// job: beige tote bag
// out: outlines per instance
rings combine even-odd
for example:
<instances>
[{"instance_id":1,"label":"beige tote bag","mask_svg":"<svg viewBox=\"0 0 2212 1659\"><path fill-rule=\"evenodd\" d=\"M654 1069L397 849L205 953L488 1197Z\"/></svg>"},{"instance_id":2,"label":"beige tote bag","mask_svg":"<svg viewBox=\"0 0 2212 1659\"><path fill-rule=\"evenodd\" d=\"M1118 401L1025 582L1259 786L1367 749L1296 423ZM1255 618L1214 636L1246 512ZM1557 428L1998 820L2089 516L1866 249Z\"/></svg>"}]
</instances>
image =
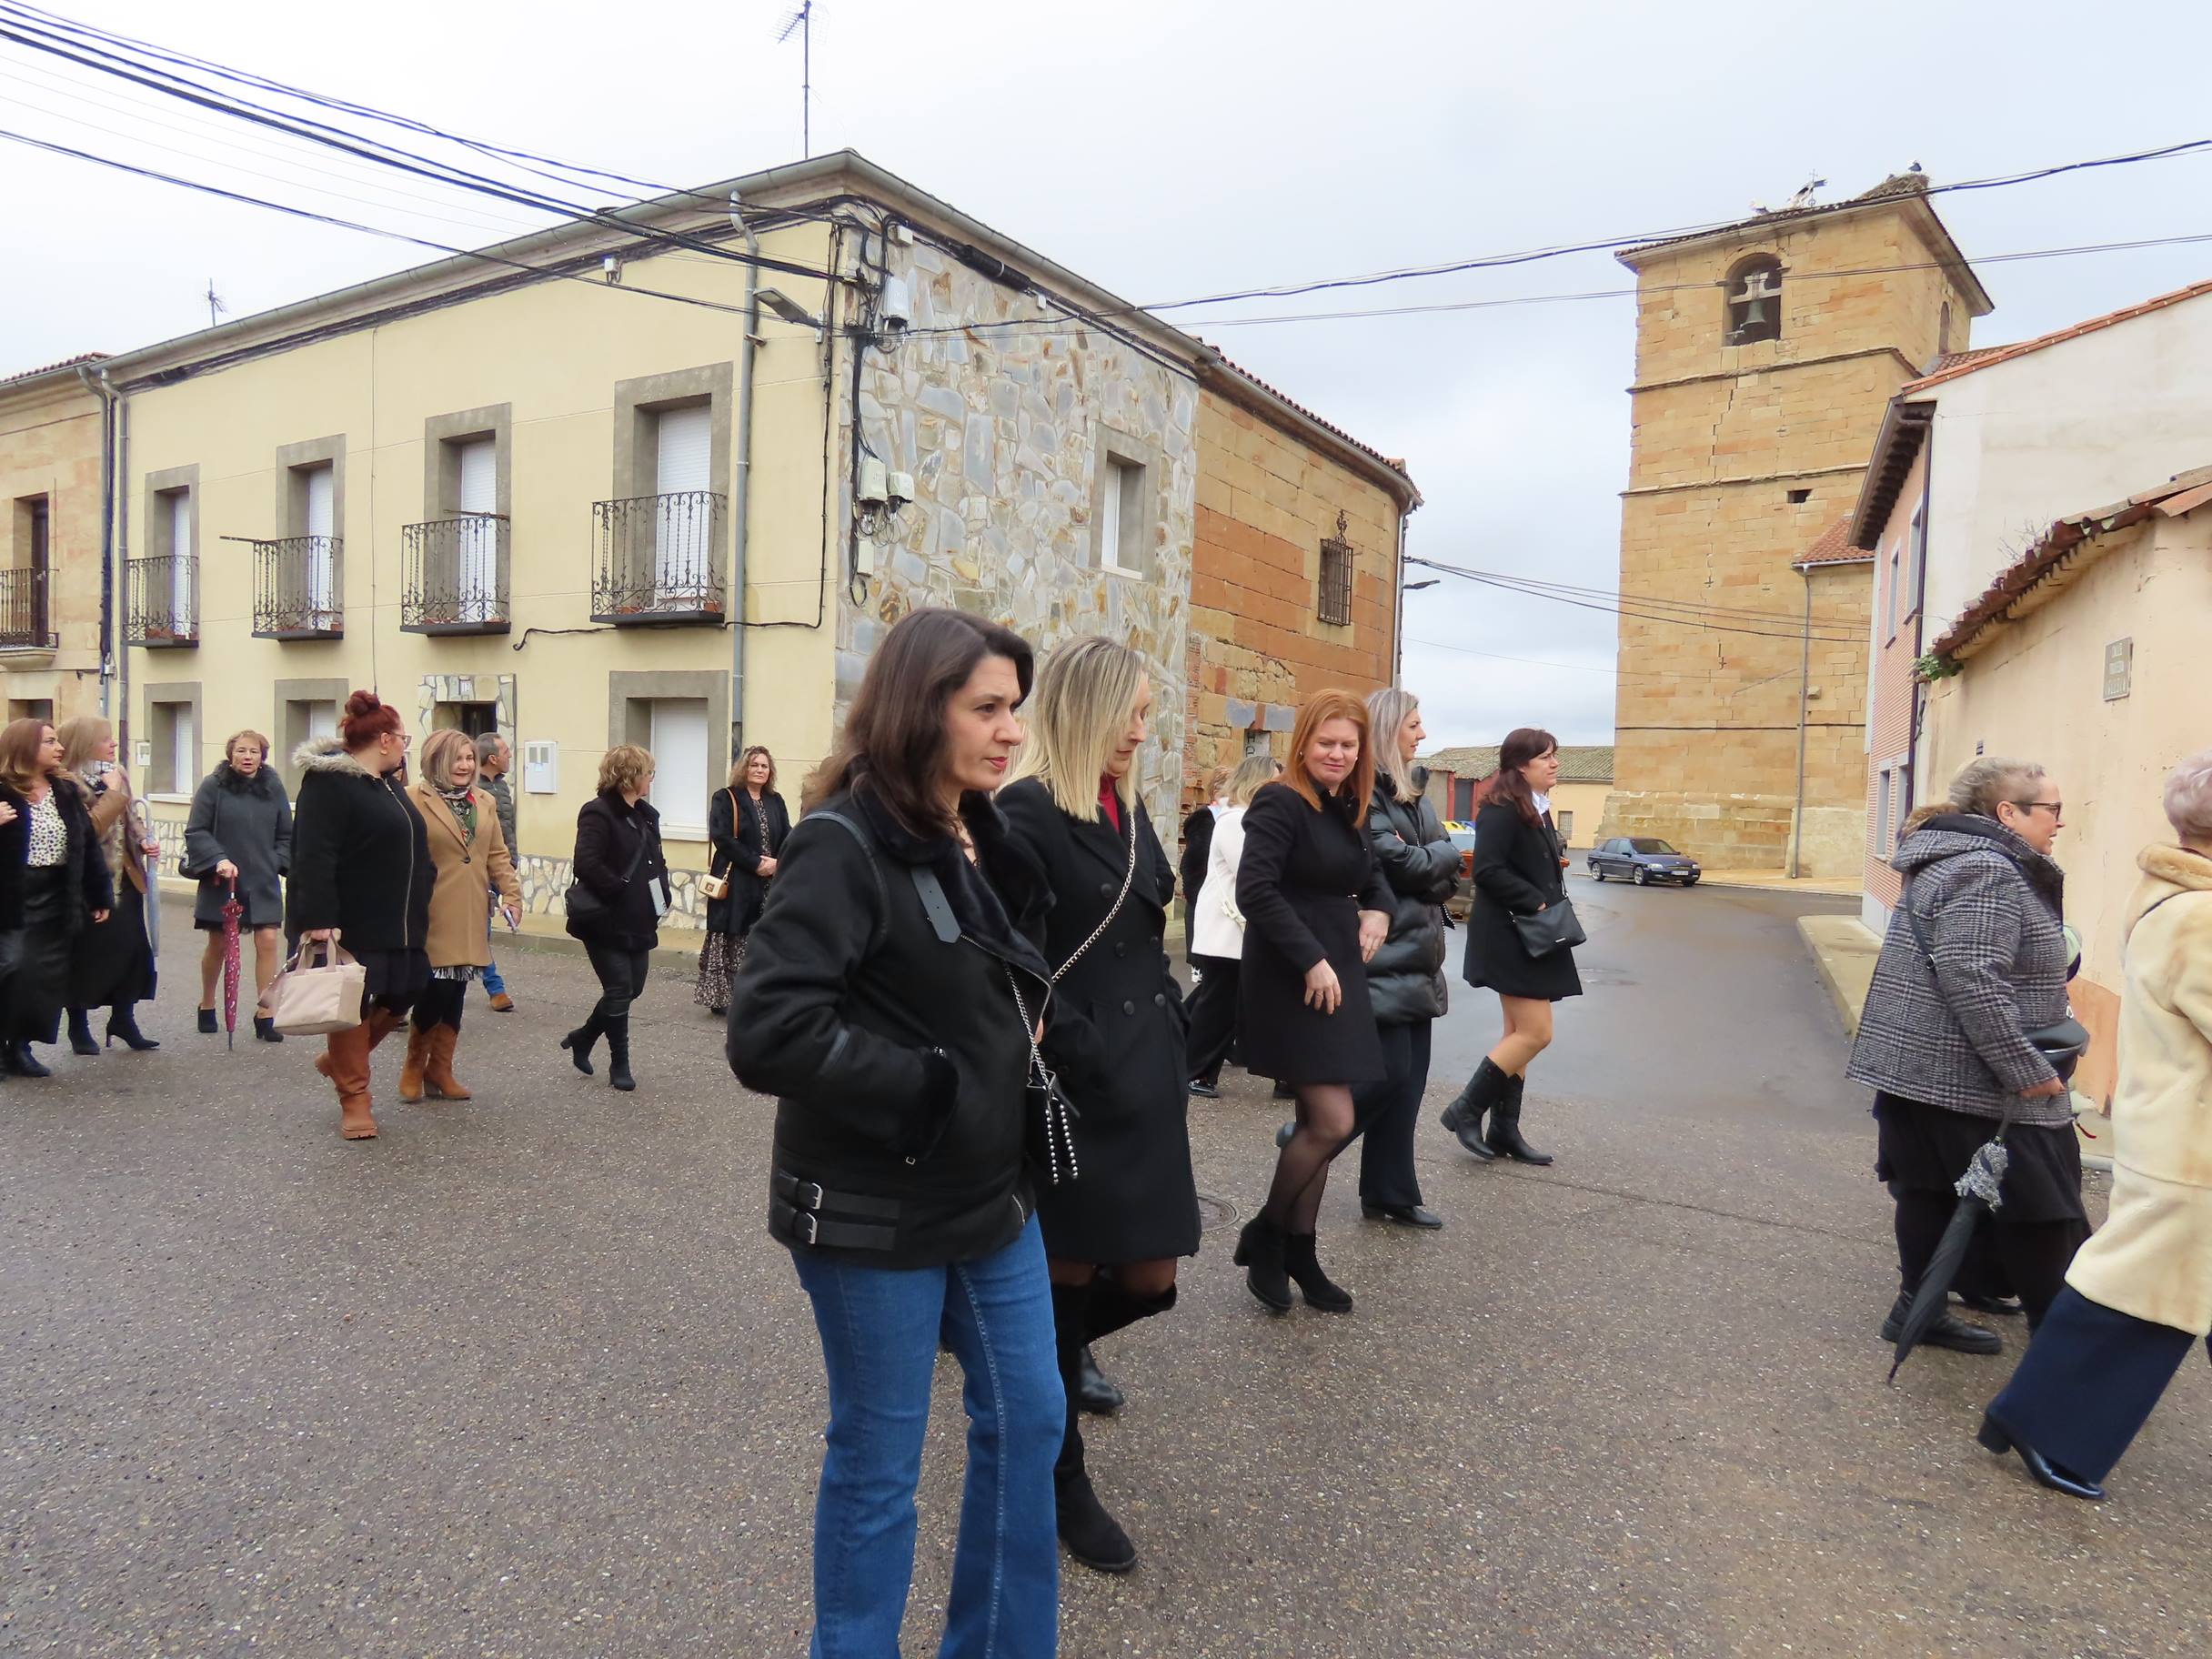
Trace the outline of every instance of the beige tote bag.
<instances>
[{"instance_id":1,"label":"beige tote bag","mask_svg":"<svg viewBox=\"0 0 2212 1659\"><path fill-rule=\"evenodd\" d=\"M328 941L304 941L271 982L266 999L276 1030L288 1036L315 1036L347 1031L361 1023L367 980L367 969L342 948Z\"/></svg>"}]
</instances>

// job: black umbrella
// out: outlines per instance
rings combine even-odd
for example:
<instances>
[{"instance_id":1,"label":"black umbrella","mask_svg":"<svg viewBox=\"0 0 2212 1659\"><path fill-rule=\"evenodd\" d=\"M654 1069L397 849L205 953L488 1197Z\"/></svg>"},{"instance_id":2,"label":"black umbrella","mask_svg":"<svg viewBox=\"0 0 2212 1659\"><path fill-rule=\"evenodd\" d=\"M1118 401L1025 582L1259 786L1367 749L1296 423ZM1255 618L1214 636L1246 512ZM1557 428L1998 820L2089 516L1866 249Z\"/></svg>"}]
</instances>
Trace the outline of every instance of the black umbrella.
<instances>
[{"instance_id":1,"label":"black umbrella","mask_svg":"<svg viewBox=\"0 0 2212 1659\"><path fill-rule=\"evenodd\" d=\"M1949 1295L1979 1223L2002 1205L2001 1187L2010 1157L2003 1141L2010 1121L2008 1116L1991 1141L1976 1150L1964 1175L1954 1185L1961 1200L1925 1271L1902 1324L1888 1380L1893 1382L1899 1368L1938 1316L1947 1308Z\"/></svg>"}]
</instances>

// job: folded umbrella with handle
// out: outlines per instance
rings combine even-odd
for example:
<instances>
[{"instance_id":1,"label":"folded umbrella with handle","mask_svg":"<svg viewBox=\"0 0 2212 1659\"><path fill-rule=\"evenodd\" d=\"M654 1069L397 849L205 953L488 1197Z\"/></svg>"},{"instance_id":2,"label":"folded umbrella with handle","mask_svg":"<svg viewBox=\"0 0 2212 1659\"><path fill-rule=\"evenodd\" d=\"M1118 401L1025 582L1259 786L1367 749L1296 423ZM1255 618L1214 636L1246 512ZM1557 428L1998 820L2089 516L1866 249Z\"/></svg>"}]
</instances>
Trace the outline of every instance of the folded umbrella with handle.
<instances>
[{"instance_id":1,"label":"folded umbrella with handle","mask_svg":"<svg viewBox=\"0 0 2212 1659\"><path fill-rule=\"evenodd\" d=\"M1899 1368L1947 1306L1950 1292L1980 1222L2002 1206L2002 1184L2010 1157L2004 1141L2011 1121L2008 1114L1991 1141L1976 1151L1963 1177L1954 1185L1961 1199L1915 1289L1896 1341L1895 1357L1887 1380L1893 1382Z\"/></svg>"}]
</instances>

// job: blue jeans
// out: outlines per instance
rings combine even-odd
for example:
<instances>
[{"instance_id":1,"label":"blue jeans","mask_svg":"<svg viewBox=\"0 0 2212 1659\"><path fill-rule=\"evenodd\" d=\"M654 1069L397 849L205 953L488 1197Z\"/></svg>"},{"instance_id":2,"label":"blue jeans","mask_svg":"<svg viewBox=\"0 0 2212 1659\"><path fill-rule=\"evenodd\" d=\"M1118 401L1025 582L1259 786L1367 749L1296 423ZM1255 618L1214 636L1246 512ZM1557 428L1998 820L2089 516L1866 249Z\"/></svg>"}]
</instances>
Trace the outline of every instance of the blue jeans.
<instances>
[{"instance_id":1,"label":"blue jeans","mask_svg":"<svg viewBox=\"0 0 2212 1659\"><path fill-rule=\"evenodd\" d=\"M488 964L481 977L483 987L488 997L505 994L506 987L491 952L488 948ZM488 913L487 923L488 942L493 938L492 930L493 916Z\"/></svg>"},{"instance_id":2,"label":"blue jeans","mask_svg":"<svg viewBox=\"0 0 2212 1659\"><path fill-rule=\"evenodd\" d=\"M811 1659L895 1659L911 1577L917 1525L915 1503L940 1336L963 1367L969 1430L966 1481L940 1659L1050 1659L1057 1646L1059 1546L1052 1469L1065 1432L1065 1402L1057 1367L1050 1288L1039 1224L1033 1217L1014 1242L987 1258L920 1270L873 1268L793 1251L798 1275L812 1302L827 1365L830 1414L814 1527L815 1619Z\"/></svg>"}]
</instances>

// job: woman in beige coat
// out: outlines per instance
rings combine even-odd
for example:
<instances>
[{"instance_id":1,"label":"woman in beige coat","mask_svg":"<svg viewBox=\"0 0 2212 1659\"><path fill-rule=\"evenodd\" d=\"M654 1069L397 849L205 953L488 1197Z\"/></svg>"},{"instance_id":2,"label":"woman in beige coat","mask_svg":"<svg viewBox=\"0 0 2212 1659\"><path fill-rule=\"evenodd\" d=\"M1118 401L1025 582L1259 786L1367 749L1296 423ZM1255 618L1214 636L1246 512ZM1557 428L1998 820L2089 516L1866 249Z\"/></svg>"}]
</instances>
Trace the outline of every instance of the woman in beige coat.
<instances>
[{"instance_id":1,"label":"woman in beige coat","mask_svg":"<svg viewBox=\"0 0 2212 1659\"><path fill-rule=\"evenodd\" d=\"M2212 1332L2212 749L2184 760L2167 780L2164 807L2180 844L2147 847L2138 858L2144 875L2127 910L2117 1086L2113 1103L2113 1188L2108 1221L2076 1253L2067 1278L2010 1382L1987 1409L1979 1440L1994 1453L2016 1449L2032 1475L2047 1487L2091 1501L2106 1496L2101 1483L2139 1432L2194 1342Z\"/></svg>"},{"instance_id":2,"label":"woman in beige coat","mask_svg":"<svg viewBox=\"0 0 2212 1659\"><path fill-rule=\"evenodd\" d=\"M409 1043L398 1086L402 1101L419 1101L426 1092L448 1101L472 1098L452 1072L468 984L480 977L491 960L484 917L494 893L511 928L518 917L522 895L491 797L474 788L478 761L474 740L459 730L441 729L431 734L423 746L419 776L408 787L408 796L424 822L435 873L427 944L431 980L413 1008Z\"/></svg>"}]
</instances>

